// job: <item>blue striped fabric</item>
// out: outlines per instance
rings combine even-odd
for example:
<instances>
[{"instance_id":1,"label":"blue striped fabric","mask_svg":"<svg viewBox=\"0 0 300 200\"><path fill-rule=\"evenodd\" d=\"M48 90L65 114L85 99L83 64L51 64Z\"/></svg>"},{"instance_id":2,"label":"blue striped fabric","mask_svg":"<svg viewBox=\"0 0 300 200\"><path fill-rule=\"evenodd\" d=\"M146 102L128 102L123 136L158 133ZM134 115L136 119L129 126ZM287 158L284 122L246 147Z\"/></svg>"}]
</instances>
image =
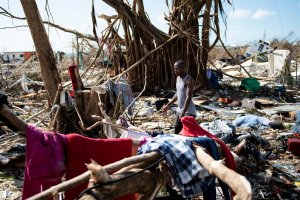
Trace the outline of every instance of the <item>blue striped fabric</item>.
<instances>
[{"instance_id":1,"label":"blue striped fabric","mask_svg":"<svg viewBox=\"0 0 300 200\"><path fill-rule=\"evenodd\" d=\"M192 197L196 195L200 194L207 189L209 182L212 178L209 174L207 170L203 169L197 160L192 146L192 140L186 138L188 137L179 136L171 134L166 134L164 135L159 135L139 148L138 154L148 153L149 152L156 151L163 156L164 156L173 179L174 179L176 185L180 191L182 196L186 198Z\"/></svg>"}]
</instances>

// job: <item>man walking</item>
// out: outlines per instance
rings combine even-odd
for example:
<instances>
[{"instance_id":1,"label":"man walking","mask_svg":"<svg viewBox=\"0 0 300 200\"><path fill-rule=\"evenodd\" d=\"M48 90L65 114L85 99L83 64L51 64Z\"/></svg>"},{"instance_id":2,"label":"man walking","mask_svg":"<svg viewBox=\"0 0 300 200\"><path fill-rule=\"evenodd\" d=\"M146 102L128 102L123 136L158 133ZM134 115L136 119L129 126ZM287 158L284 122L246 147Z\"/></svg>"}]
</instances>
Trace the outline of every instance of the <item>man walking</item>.
<instances>
[{"instance_id":1,"label":"man walking","mask_svg":"<svg viewBox=\"0 0 300 200\"><path fill-rule=\"evenodd\" d=\"M171 104L173 104L177 99L178 103L178 107L176 111L177 117L176 116L175 129L175 134L179 134L182 128L181 118L185 116L196 116L196 111L195 106L192 100L194 81L191 76L187 74L185 70L184 62L183 60L179 60L174 63L174 70L176 77L177 75L176 84L176 92L175 94L168 104L165 105L162 109L163 112L165 112L169 109Z\"/></svg>"}]
</instances>

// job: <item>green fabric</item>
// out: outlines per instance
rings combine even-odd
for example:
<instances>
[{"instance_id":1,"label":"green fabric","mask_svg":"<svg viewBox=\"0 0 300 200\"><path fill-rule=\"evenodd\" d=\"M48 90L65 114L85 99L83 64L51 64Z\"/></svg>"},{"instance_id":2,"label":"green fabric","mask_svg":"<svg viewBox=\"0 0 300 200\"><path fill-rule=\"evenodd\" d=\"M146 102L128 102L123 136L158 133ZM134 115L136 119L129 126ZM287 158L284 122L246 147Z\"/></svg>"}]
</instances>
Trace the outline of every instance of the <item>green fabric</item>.
<instances>
[{"instance_id":1,"label":"green fabric","mask_svg":"<svg viewBox=\"0 0 300 200\"><path fill-rule=\"evenodd\" d=\"M241 81L241 86L245 88L247 91L258 92L260 88L260 83L256 80L258 79L252 78L246 78Z\"/></svg>"},{"instance_id":2,"label":"green fabric","mask_svg":"<svg viewBox=\"0 0 300 200\"><path fill-rule=\"evenodd\" d=\"M84 68L83 57L83 53L82 52L78 52L79 60L78 66L79 64L78 68L80 69L84 69L85 67Z\"/></svg>"}]
</instances>

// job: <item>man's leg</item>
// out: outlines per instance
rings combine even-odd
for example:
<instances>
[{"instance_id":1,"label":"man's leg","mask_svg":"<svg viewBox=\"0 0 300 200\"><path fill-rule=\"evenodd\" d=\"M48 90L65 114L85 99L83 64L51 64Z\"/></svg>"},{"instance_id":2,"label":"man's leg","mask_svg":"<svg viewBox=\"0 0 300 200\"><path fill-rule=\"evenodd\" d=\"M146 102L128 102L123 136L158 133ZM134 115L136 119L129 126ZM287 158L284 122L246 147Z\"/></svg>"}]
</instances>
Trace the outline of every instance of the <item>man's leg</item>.
<instances>
[{"instance_id":1,"label":"man's leg","mask_svg":"<svg viewBox=\"0 0 300 200\"><path fill-rule=\"evenodd\" d=\"M179 134L183 127L182 124L181 120L178 115L177 117L176 115L175 126L175 134Z\"/></svg>"}]
</instances>

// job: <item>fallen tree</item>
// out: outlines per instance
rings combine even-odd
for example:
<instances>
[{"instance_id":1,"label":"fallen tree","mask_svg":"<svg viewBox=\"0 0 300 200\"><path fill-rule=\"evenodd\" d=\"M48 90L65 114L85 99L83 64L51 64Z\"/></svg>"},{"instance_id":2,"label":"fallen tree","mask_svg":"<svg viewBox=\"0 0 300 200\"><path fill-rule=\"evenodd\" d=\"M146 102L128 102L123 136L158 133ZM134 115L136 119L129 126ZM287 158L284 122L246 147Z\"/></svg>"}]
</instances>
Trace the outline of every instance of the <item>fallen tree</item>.
<instances>
[{"instance_id":1,"label":"fallen tree","mask_svg":"<svg viewBox=\"0 0 300 200\"><path fill-rule=\"evenodd\" d=\"M143 82L143 78L145 73L145 65L148 65L149 75L149 81L151 88L168 88L173 87L175 77L172 72L173 63L179 59L184 59L188 67L188 71L194 78L198 86L207 86L205 73L208 56L208 52L216 45L220 38L219 21L220 15L224 17L223 6L224 3L230 3L229 1L225 2L219 0L199 1L187 0L189 1L177 0L170 2L166 1L170 11L165 18L169 25L169 33L165 33L153 25L148 17L142 0L138 0L132 1L132 5L128 4L127 1L119 0L115 1L109 0L102 0L117 11L117 16L113 16L99 15L99 17L106 20L109 25L101 43L110 43L114 46L121 45L125 46L127 66L131 66L152 50L164 43L176 34L180 36L171 43L160 49L154 54L150 56L129 72L129 78L131 82L140 89ZM78 37L87 39L98 42L98 35L85 34L48 21L41 21L41 22L55 28L77 35ZM1 14L8 17L23 20L26 18L13 15L3 8L1 8ZM209 39L212 28L216 31L212 31L216 36L214 41L210 46ZM125 34L124 39L118 35L120 26L122 29ZM121 24L117 29L112 25L117 23L111 19L116 20ZM117 74L121 71L115 68ZM25 8L30 9L31 5ZM99 48L103 48L100 43Z\"/></svg>"},{"instance_id":2,"label":"fallen tree","mask_svg":"<svg viewBox=\"0 0 300 200\"><path fill-rule=\"evenodd\" d=\"M122 45L126 52L126 62L125 71L121 74L128 73L128 79L134 90L141 90L143 85L147 85L146 90L152 92L164 88L174 88L175 78L173 71L173 64L176 60L183 59L187 67L187 71L194 79L197 87L207 87L206 71L206 67L208 60L208 53L219 40L219 21L220 15L224 17L223 6L224 3L230 3L230 1L210 0L192 1L194 0L182 0L166 1L170 11L165 18L169 25L169 32L165 33L153 25L148 17L142 0L133 0L130 5L128 1L120 0L102 0L117 11L118 16L110 16L100 15L100 17L106 20L109 25L98 44L98 49L95 54L93 60L87 69L88 70L97 63L96 61L103 51L103 45L108 42L115 49ZM58 96L63 88L59 88L61 81L56 66L55 57L44 27L43 23L59 28L64 31L73 33L78 36L93 40L98 42L98 36L95 30L96 20L93 8L92 13L94 32L93 36L83 34L77 31L71 31L58 25L43 21L40 16L35 0L21 0L22 4L38 55L41 66L41 70L45 87L49 96L50 104L53 108L58 102ZM59 106L51 118L57 121L51 123L55 129L62 133L73 132L80 132L73 127L80 127L74 121L77 123L78 119L70 119L74 115ZM216 30L216 39L211 46L209 42L209 35L212 26ZM79 115L84 116L85 106L77 103ZM9 17L13 17L19 19L24 19L8 13L5 9L1 8L2 10L1 14ZM118 27L123 28L124 38L118 35L119 31ZM117 74L121 72L120 66L115 66L115 71ZM111 52L110 59L120 59L118 54L115 58ZM144 84L144 80L147 74L147 84ZM101 83L105 79L101 79L97 84ZM115 24L119 24L116 29ZM66 122L69 118L71 122ZM83 121L87 120L83 117Z\"/></svg>"},{"instance_id":3,"label":"fallen tree","mask_svg":"<svg viewBox=\"0 0 300 200\"><path fill-rule=\"evenodd\" d=\"M114 8L117 12L125 34L124 39L126 46L127 66L136 66L128 71L130 83L135 83L134 86L140 89L143 82L142 78L145 73L145 65L147 65L149 77L149 90L154 90L154 88L168 88L173 87L175 79L173 72L173 63L179 59L184 59L187 67L188 73L192 75L195 80L196 85L204 87L207 86L206 71L206 65L208 61L208 52L213 48L220 38L219 25L219 14L224 15L223 10L223 1L215 0L204 1L180 0L176 0L171 2L169 16L165 17L170 26L168 34L164 33L153 25L147 16L142 0L133 1L131 6L122 0L115 1L111 0L102 0L107 4ZM210 27L214 27L219 32L216 32L216 39L212 45L209 44ZM175 35L179 35L172 42L158 49L154 54L152 50L157 48ZM113 33L112 38L121 38L115 34L119 31L111 27ZM153 54L138 63L143 57L149 53ZM202 26L201 35L199 27Z\"/></svg>"}]
</instances>

